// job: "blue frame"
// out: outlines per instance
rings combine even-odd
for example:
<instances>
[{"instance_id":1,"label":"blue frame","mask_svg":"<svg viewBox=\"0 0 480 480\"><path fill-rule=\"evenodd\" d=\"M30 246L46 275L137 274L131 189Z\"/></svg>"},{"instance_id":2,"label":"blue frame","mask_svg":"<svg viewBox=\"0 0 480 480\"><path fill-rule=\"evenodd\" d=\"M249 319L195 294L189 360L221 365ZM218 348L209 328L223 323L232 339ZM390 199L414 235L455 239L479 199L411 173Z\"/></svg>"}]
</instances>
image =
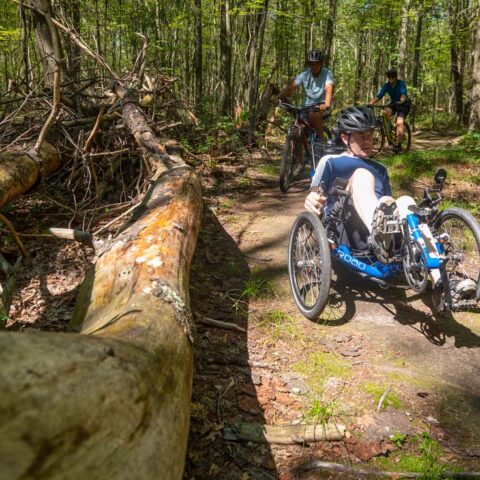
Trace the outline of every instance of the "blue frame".
<instances>
[{"instance_id":1,"label":"blue frame","mask_svg":"<svg viewBox=\"0 0 480 480\"><path fill-rule=\"evenodd\" d=\"M349 248L342 244L332 249L332 256L339 259L341 263L358 272L377 279L388 279L403 271L403 266L401 261L393 262L386 265L377 259L374 262L369 260L365 261L366 257L358 257L354 256ZM443 259L431 256L427 248L419 226L419 219L417 215L413 213L407 215L406 219L410 237L417 241L422 249L423 254L422 258L427 264L428 270L438 269L442 266ZM438 254L442 256L443 247L438 242L436 246Z\"/></svg>"}]
</instances>

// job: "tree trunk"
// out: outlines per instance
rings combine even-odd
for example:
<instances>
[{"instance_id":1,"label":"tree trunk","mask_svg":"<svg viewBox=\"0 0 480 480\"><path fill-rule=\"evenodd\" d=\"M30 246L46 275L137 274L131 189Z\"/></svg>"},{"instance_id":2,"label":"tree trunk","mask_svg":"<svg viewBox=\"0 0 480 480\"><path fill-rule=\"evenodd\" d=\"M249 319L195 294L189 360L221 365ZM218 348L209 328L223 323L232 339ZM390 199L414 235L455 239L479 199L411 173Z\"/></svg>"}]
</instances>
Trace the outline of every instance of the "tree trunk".
<instances>
[{"instance_id":1,"label":"tree trunk","mask_svg":"<svg viewBox=\"0 0 480 480\"><path fill-rule=\"evenodd\" d=\"M260 78L259 73L262 60L263 48L263 42L267 16L269 0L264 0L263 6L261 10L251 14L251 37L249 47L248 76L249 81L248 88L248 105L250 114L249 117L249 142L253 141L257 118L257 104Z\"/></svg>"},{"instance_id":2,"label":"tree trunk","mask_svg":"<svg viewBox=\"0 0 480 480\"><path fill-rule=\"evenodd\" d=\"M40 153L42 160L41 164L32 158L33 155L20 151L8 151L0 152L0 208L15 198L19 196L34 186L40 179L41 175L46 176L58 170L61 165L60 157L56 149L45 141L41 146Z\"/></svg>"},{"instance_id":3,"label":"tree trunk","mask_svg":"<svg viewBox=\"0 0 480 480\"><path fill-rule=\"evenodd\" d=\"M471 98L471 105L469 123L469 131L480 131L480 18L477 17L473 53L473 66L472 77L473 81L470 98Z\"/></svg>"},{"instance_id":4,"label":"tree trunk","mask_svg":"<svg viewBox=\"0 0 480 480\"><path fill-rule=\"evenodd\" d=\"M54 82L54 75L57 68L57 58L63 59L61 43L56 28L51 28L48 23L48 19L53 16L51 6L49 0L32 0L31 5L35 8L46 15L38 14L33 9L33 23L38 47L39 47L41 59L43 67L43 82L45 86L52 87ZM61 72L66 70L64 63L61 59L58 66ZM55 54L58 47L59 55Z\"/></svg>"},{"instance_id":5,"label":"tree trunk","mask_svg":"<svg viewBox=\"0 0 480 480\"><path fill-rule=\"evenodd\" d=\"M463 75L461 47L460 28L461 9L460 0L449 0L448 5L449 15L450 33L451 73L453 82L453 86L455 98L455 111L457 119L457 124L460 125L463 117Z\"/></svg>"},{"instance_id":6,"label":"tree trunk","mask_svg":"<svg viewBox=\"0 0 480 480\"><path fill-rule=\"evenodd\" d=\"M79 329L83 335L63 334L0 334L0 382L2 389L0 400L0 462L3 480L30 478L69 479L93 479L156 478L178 480L182 478L188 434L192 373L191 320L188 291L189 269L202 217L202 194L199 180L193 171L178 159L174 163L145 124L145 120L134 104L134 95L118 84L114 90L123 101L123 115L148 160L157 162L160 175L120 235L96 252L98 259L82 285L71 323L72 329Z\"/></svg>"},{"instance_id":7,"label":"tree trunk","mask_svg":"<svg viewBox=\"0 0 480 480\"><path fill-rule=\"evenodd\" d=\"M398 72L400 78L405 79L406 77L406 60L407 44L408 30L409 10L410 0L406 0L403 5L402 14L402 18L400 30L399 35L399 49Z\"/></svg>"},{"instance_id":8,"label":"tree trunk","mask_svg":"<svg viewBox=\"0 0 480 480\"><path fill-rule=\"evenodd\" d=\"M80 79L81 71L81 48L75 43L70 41L66 44L67 48L68 68L66 76L73 81L77 81ZM72 25L74 32L80 37L81 30L80 0L69 0L65 2L65 10Z\"/></svg>"},{"instance_id":9,"label":"tree trunk","mask_svg":"<svg viewBox=\"0 0 480 480\"><path fill-rule=\"evenodd\" d=\"M412 111L410 116L410 120L411 126L413 131L415 131L415 122L416 114L418 106L416 101L418 97L417 95L418 91L418 81L420 65L421 42L424 10L422 1L419 7L417 15L418 17L416 27L414 57L412 77Z\"/></svg>"},{"instance_id":10,"label":"tree trunk","mask_svg":"<svg viewBox=\"0 0 480 480\"><path fill-rule=\"evenodd\" d=\"M201 113L201 106L203 99L203 75L202 32L202 0L195 0L195 55L194 59L195 81L195 96L197 111Z\"/></svg>"},{"instance_id":11,"label":"tree trunk","mask_svg":"<svg viewBox=\"0 0 480 480\"><path fill-rule=\"evenodd\" d=\"M325 50L324 64L332 68L332 49L334 38L334 29L336 18L336 12L337 0L329 0L329 10L326 29L325 38L324 40Z\"/></svg>"},{"instance_id":12,"label":"tree trunk","mask_svg":"<svg viewBox=\"0 0 480 480\"><path fill-rule=\"evenodd\" d=\"M230 18L229 0L220 1L220 96L219 98L220 110L223 115L232 116L232 77L231 73L232 67L232 40Z\"/></svg>"},{"instance_id":13,"label":"tree trunk","mask_svg":"<svg viewBox=\"0 0 480 480\"><path fill-rule=\"evenodd\" d=\"M30 56L29 42L30 26L29 18L26 14L25 8L21 7L20 10L20 16L22 27L22 55L26 88L27 93L31 92L33 87L34 82L32 66Z\"/></svg>"},{"instance_id":14,"label":"tree trunk","mask_svg":"<svg viewBox=\"0 0 480 480\"><path fill-rule=\"evenodd\" d=\"M354 104L358 103L361 97L361 79L363 67L364 55L363 51L364 49L364 44L365 38L363 32L359 32L359 37L357 51L356 65L355 72L355 84L354 82L355 88L353 97L354 99Z\"/></svg>"}]
</instances>

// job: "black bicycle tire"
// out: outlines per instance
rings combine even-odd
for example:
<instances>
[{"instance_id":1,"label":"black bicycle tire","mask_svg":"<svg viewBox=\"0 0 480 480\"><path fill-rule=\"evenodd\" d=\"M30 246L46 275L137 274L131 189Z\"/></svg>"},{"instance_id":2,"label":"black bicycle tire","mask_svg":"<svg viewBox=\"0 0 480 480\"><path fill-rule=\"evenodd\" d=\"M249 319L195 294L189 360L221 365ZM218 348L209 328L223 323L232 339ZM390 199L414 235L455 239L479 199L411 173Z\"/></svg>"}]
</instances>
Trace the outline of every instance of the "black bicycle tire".
<instances>
[{"instance_id":1,"label":"black bicycle tire","mask_svg":"<svg viewBox=\"0 0 480 480\"><path fill-rule=\"evenodd\" d=\"M411 146L411 139L412 141L411 134L411 130L410 125L406 122L405 121L404 128L404 139L405 139L406 136L407 141L406 145L403 146L403 152L406 153L410 150ZM404 140L403 144L406 141Z\"/></svg>"},{"instance_id":2,"label":"black bicycle tire","mask_svg":"<svg viewBox=\"0 0 480 480\"><path fill-rule=\"evenodd\" d=\"M404 124L404 136L402 144L400 146L402 150L402 153L406 153L410 150L411 146L411 129L408 123L406 121ZM395 130L394 135L394 143L397 143L397 135Z\"/></svg>"},{"instance_id":3,"label":"black bicycle tire","mask_svg":"<svg viewBox=\"0 0 480 480\"><path fill-rule=\"evenodd\" d=\"M470 212L458 207L451 207L441 212L435 222L434 227L435 230L438 234L438 231L447 220L452 219L459 219L466 224L472 233L476 243L477 253L479 260L480 258L480 224ZM473 280L480 283L480 264L477 260L478 267L478 271Z\"/></svg>"},{"instance_id":4,"label":"black bicycle tire","mask_svg":"<svg viewBox=\"0 0 480 480\"><path fill-rule=\"evenodd\" d=\"M293 225L289 240L288 255L288 267L290 284L293 296L297 307L302 315L311 320L316 320L327 305L331 279L331 258L329 245L326 233L323 225L319 217L310 212L302 212L296 219ZM302 296L298 283L296 273L296 247L299 240L298 235L301 228L306 224L310 224L312 232L315 234L319 248L318 253L321 262L320 279L320 285L317 296L312 305L307 305Z\"/></svg>"},{"instance_id":5,"label":"black bicycle tire","mask_svg":"<svg viewBox=\"0 0 480 480\"><path fill-rule=\"evenodd\" d=\"M385 144L385 132L382 124L379 128L380 138L380 145L378 149L376 147L375 149L375 144L373 145L372 154L374 156L379 154L383 151Z\"/></svg>"},{"instance_id":6,"label":"black bicycle tire","mask_svg":"<svg viewBox=\"0 0 480 480\"><path fill-rule=\"evenodd\" d=\"M294 133L289 133L286 138L284 148L282 152L279 175L279 180L280 190L284 193L286 193L292 182L293 178L293 172L295 164L294 151L295 142L301 139Z\"/></svg>"}]
</instances>

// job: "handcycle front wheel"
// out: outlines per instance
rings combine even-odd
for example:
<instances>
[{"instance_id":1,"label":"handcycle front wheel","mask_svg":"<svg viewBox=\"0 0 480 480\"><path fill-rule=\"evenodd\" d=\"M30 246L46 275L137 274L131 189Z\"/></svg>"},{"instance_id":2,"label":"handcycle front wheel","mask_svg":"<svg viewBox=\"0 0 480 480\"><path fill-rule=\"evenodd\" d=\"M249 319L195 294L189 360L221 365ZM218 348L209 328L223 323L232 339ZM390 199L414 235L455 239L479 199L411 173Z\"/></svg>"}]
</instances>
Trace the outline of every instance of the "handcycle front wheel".
<instances>
[{"instance_id":1,"label":"handcycle front wheel","mask_svg":"<svg viewBox=\"0 0 480 480\"><path fill-rule=\"evenodd\" d=\"M311 320L317 319L324 309L328 301L331 277L331 256L326 232L319 217L310 212L303 212L295 220L290 237L288 252L288 267L290 284L296 305L302 315Z\"/></svg>"},{"instance_id":2,"label":"handcycle front wheel","mask_svg":"<svg viewBox=\"0 0 480 480\"><path fill-rule=\"evenodd\" d=\"M279 182L280 190L284 193L286 193L293 181L295 165L298 159L299 151L302 147L301 137L297 134L293 133L289 133L286 139L281 159L279 177Z\"/></svg>"},{"instance_id":3,"label":"handcycle front wheel","mask_svg":"<svg viewBox=\"0 0 480 480\"><path fill-rule=\"evenodd\" d=\"M445 255L447 259L446 268L449 279L460 281L466 279L470 279L474 281L478 284L480 280L480 225L474 217L468 212L461 208L453 207L442 211L434 225L435 232L438 234L446 233L448 238L445 244Z\"/></svg>"}]
</instances>

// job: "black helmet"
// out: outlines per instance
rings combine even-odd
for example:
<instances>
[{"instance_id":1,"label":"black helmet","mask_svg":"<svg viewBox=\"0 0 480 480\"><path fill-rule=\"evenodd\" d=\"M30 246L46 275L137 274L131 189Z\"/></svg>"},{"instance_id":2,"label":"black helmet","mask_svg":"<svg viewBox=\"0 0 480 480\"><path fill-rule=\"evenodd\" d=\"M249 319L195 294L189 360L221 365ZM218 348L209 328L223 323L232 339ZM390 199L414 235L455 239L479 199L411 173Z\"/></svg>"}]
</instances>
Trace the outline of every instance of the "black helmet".
<instances>
[{"instance_id":1,"label":"black helmet","mask_svg":"<svg viewBox=\"0 0 480 480\"><path fill-rule=\"evenodd\" d=\"M391 69L387 70L386 75L388 77L393 77L393 76L397 77L398 75L398 73L396 69L394 68L389 68Z\"/></svg>"},{"instance_id":2,"label":"black helmet","mask_svg":"<svg viewBox=\"0 0 480 480\"><path fill-rule=\"evenodd\" d=\"M323 61L323 58L324 56L322 51L318 49L313 49L309 51L307 55L307 61L310 62L314 62Z\"/></svg>"},{"instance_id":3,"label":"black helmet","mask_svg":"<svg viewBox=\"0 0 480 480\"><path fill-rule=\"evenodd\" d=\"M356 106L352 107L349 107L341 111L337 120L337 125L336 129L340 132L350 133L353 132L360 132L374 129L379 126L378 121L374 114L372 109L364 106Z\"/></svg>"}]
</instances>

